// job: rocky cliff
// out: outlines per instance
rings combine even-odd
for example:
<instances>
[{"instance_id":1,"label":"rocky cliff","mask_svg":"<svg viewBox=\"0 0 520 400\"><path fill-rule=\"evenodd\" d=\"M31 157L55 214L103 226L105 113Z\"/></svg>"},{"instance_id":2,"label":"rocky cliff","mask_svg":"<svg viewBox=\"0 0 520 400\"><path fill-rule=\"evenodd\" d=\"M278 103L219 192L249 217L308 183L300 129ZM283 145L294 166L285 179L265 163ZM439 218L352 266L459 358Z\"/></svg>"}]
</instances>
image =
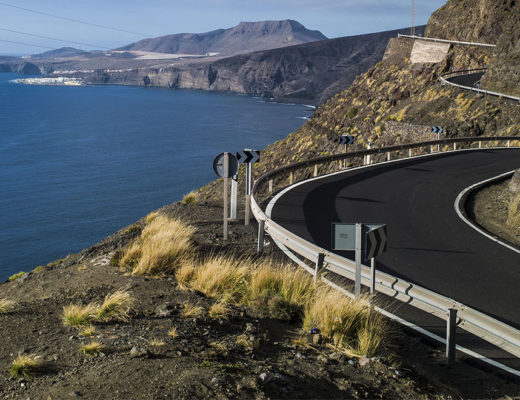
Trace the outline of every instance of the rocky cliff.
<instances>
[{"instance_id":1,"label":"rocky cliff","mask_svg":"<svg viewBox=\"0 0 520 400\"><path fill-rule=\"evenodd\" d=\"M489 69L482 80L482 85L490 90L497 91L502 93L520 96L520 32L518 28L520 21L520 4L518 3L514 6L504 11L507 16L507 22L499 39L494 53L489 65Z\"/></svg>"},{"instance_id":2,"label":"rocky cliff","mask_svg":"<svg viewBox=\"0 0 520 400\"><path fill-rule=\"evenodd\" d=\"M388 45L384 60L357 77L349 88L337 93L316 110L308 122L285 139L265 148L263 159L256 167L257 175L277 167L323 155L339 153L344 149L337 144L340 134L349 134L355 136L355 143L348 150L365 148L369 139L376 147L387 145L434 139L431 129L432 125L440 125L446 128L449 136L520 135L520 104L496 97L484 96L454 88L441 86L439 76L454 69L479 68L506 55L501 50L503 46L492 48L452 45L442 61L435 63L412 63L410 59L414 43L413 39L393 38ZM446 5L433 15L426 30L428 36L440 36L440 18L451 18L443 25L454 31L443 37L459 40L473 40L486 43L493 43L499 35L502 41L509 32L500 27L507 27L511 2L500 2L501 8L492 0L475 3L456 0L449 0ZM209 185L203 192L208 196L215 196ZM456 35L460 30L461 36Z\"/></svg>"},{"instance_id":3,"label":"rocky cliff","mask_svg":"<svg viewBox=\"0 0 520 400\"><path fill-rule=\"evenodd\" d=\"M282 48L234 56L210 62L200 62L187 65L158 68L145 68L115 72L97 71L93 75L85 77L90 82L164 87L190 89L201 89L215 91L226 91L259 95L279 101L307 102L319 104L335 93L349 86L356 75L367 70L381 60L389 39L408 30L398 30L320 41ZM417 30L422 33L422 26Z\"/></svg>"}]
</instances>

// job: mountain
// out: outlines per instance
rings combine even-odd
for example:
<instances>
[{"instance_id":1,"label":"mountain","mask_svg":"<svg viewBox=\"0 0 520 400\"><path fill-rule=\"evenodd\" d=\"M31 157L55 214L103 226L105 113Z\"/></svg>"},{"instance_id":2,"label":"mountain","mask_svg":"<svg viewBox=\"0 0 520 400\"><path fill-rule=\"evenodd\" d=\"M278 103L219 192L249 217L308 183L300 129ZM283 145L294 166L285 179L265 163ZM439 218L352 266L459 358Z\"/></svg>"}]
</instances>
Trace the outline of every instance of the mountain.
<instances>
[{"instance_id":1,"label":"mountain","mask_svg":"<svg viewBox=\"0 0 520 400\"><path fill-rule=\"evenodd\" d=\"M185 33L168 35L156 38L146 39L117 49L115 50L140 51L179 54L202 55L209 53L218 53L222 55L229 55L288 46L328 39L321 32L307 29L299 22L292 20L276 21L242 22L234 28L226 29L220 29L205 33Z\"/></svg>"},{"instance_id":2,"label":"mountain","mask_svg":"<svg viewBox=\"0 0 520 400\"><path fill-rule=\"evenodd\" d=\"M64 58L80 56L89 54L89 52L71 47L63 47L58 49L52 50L42 53L36 55L32 55L31 58L43 58L47 59L54 58Z\"/></svg>"},{"instance_id":3,"label":"mountain","mask_svg":"<svg viewBox=\"0 0 520 400\"><path fill-rule=\"evenodd\" d=\"M62 58L82 56L90 53L84 50L76 49L73 47L60 47L62 48L47 51L43 53L37 54L33 54L30 58Z\"/></svg>"},{"instance_id":4,"label":"mountain","mask_svg":"<svg viewBox=\"0 0 520 400\"><path fill-rule=\"evenodd\" d=\"M399 33L407 33L406 29L319 41L281 48L236 55L219 59L215 61L194 62L180 65L141 68L121 71L97 71L84 79L93 83L119 84L207 90L212 91L225 91L258 95L278 101L305 102L319 104L335 93L348 87L352 82L355 76L367 70L382 59L388 41ZM422 33L424 27L417 27L418 33Z\"/></svg>"},{"instance_id":5,"label":"mountain","mask_svg":"<svg viewBox=\"0 0 520 400\"><path fill-rule=\"evenodd\" d=\"M257 176L281 166L327 154L334 154L342 150L338 144L339 136L345 133L354 136L356 142L349 147L349 151L364 149L370 139L374 148L435 139L435 135L431 133L431 126L444 126L448 137L491 135L519 135L520 121L519 103L498 97L486 96L459 89L441 85L439 81L440 75L456 69L470 69L486 66L490 67L482 80L482 88L497 87L507 94L516 90L520 92L520 35L517 27L520 20L520 2L512 1L480 0L476 1L448 0L447 4L432 15L426 28L426 36L484 43L497 43L497 48L452 45L447 48L447 55L439 62L413 62L411 57L414 46L422 41L395 37L390 40L383 60L355 78L350 87L337 93L317 109L309 120L300 128L286 138L264 149L262 159L254 166ZM216 184L212 182L199 193L204 199L219 195ZM337 170L337 166L331 163L330 171Z\"/></svg>"}]
</instances>

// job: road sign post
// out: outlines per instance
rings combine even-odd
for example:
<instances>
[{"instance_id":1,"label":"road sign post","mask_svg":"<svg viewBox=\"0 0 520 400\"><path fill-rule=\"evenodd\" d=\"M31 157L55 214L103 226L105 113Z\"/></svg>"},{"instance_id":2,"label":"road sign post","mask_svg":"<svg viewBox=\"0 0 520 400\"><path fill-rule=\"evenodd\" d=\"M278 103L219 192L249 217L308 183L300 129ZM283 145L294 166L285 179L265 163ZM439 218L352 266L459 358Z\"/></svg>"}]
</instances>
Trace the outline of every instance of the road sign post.
<instances>
[{"instance_id":1,"label":"road sign post","mask_svg":"<svg viewBox=\"0 0 520 400\"><path fill-rule=\"evenodd\" d=\"M356 297L359 297L361 292L361 266L362 244L362 223L356 223L356 236L355 259L355 286L354 293Z\"/></svg>"},{"instance_id":2,"label":"road sign post","mask_svg":"<svg viewBox=\"0 0 520 400\"><path fill-rule=\"evenodd\" d=\"M229 177L228 179L229 171L229 153L225 152L224 155L224 181L223 200L224 204L223 205L224 212L223 219L224 226L223 231L223 240L227 242L228 236L228 183Z\"/></svg>"},{"instance_id":3,"label":"road sign post","mask_svg":"<svg viewBox=\"0 0 520 400\"><path fill-rule=\"evenodd\" d=\"M215 172L218 176L223 178L223 220L224 224L223 233L223 240L226 241L228 237L228 214L229 216L228 193L229 179L237 174L238 168L238 162L236 158L231 154L227 152L223 152L218 155L214 160L213 164L213 168Z\"/></svg>"},{"instance_id":4,"label":"road sign post","mask_svg":"<svg viewBox=\"0 0 520 400\"><path fill-rule=\"evenodd\" d=\"M341 136L340 137L340 144L343 144L344 146L344 151L346 154L349 145L353 143L354 143L354 139L352 136L348 135L343 135ZM348 167L347 159L345 157L344 162L344 169L347 169Z\"/></svg>"},{"instance_id":5,"label":"road sign post","mask_svg":"<svg viewBox=\"0 0 520 400\"><path fill-rule=\"evenodd\" d=\"M231 197L230 216L230 220L234 220L233 221L237 219L237 214L238 192L238 175L236 175L232 177L231 182Z\"/></svg>"},{"instance_id":6,"label":"road sign post","mask_svg":"<svg viewBox=\"0 0 520 400\"><path fill-rule=\"evenodd\" d=\"M385 224L341 223L332 223L332 250L351 251L355 251L355 265L354 288L354 293L356 297L360 295L361 291L361 264L363 260L371 260L370 291L371 295L375 293L375 283L376 265L375 258L380 254L386 251L387 247L387 228Z\"/></svg>"},{"instance_id":7,"label":"road sign post","mask_svg":"<svg viewBox=\"0 0 520 400\"><path fill-rule=\"evenodd\" d=\"M250 211L251 203L252 175L253 175L253 164L259 161L260 155L260 151L251 149L245 149L236 153L238 162L242 163L246 163L246 186L245 191L246 195L245 202L245 225L249 225L250 219L251 209Z\"/></svg>"},{"instance_id":8,"label":"road sign post","mask_svg":"<svg viewBox=\"0 0 520 400\"><path fill-rule=\"evenodd\" d=\"M431 132L436 134L436 139L439 140L440 140L440 134L444 133L444 128L441 126L432 126L431 128ZM440 150L440 146L441 145L437 144L437 152L441 151Z\"/></svg>"}]
</instances>

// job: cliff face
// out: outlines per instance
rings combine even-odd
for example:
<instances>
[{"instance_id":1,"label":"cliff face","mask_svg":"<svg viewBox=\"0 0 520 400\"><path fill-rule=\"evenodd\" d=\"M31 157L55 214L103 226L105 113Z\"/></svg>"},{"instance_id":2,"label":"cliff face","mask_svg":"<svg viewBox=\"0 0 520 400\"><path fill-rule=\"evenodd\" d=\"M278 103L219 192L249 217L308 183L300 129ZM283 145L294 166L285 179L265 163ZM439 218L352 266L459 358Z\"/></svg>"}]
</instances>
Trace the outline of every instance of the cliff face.
<instances>
[{"instance_id":1,"label":"cliff face","mask_svg":"<svg viewBox=\"0 0 520 400\"><path fill-rule=\"evenodd\" d=\"M213 91L228 91L249 94L255 94L281 101L309 102L319 104L335 93L349 86L357 75L373 66L382 58L389 39L408 30L397 30L372 34L341 38L234 56L212 62L196 63L187 66L159 68L143 68L130 71L112 72L99 71L85 78L94 83L103 83L154 86L189 89L201 89Z\"/></svg>"},{"instance_id":2,"label":"cliff face","mask_svg":"<svg viewBox=\"0 0 520 400\"><path fill-rule=\"evenodd\" d=\"M478 68L510 53L502 53L501 48L517 48L505 45L495 49L454 45L443 60L437 63L411 63L410 58L414 43L412 39L392 38L388 45L384 60L357 77L349 88L336 94L318 108L307 123L286 138L266 148L262 155L262 161L255 166L258 175L277 167L327 154L336 154L344 151L343 147L338 145L339 135L348 134L355 136L355 143L348 148L354 150L366 148L369 139L375 147L395 144L415 142L435 139L430 126L444 126L448 132L448 136L520 135L520 104L510 101L443 86L439 82L440 75L455 69ZM456 0L450 1L440 11L451 9L458 17L459 25L454 23L454 31L468 32L462 36L443 36L453 39L492 42L497 33L491 22L475 20L472 25L481 27L475 31L466 23L480 13L479 4ZM432 36L441 36L432 33L437 29L436 23L441 12L437 12L431 20L435 25L426 27ZM219 194L211 184L202 191L203 195L211 197ZM506 22L495 19L497 25L506 27ZM509 44L515 41L512 35ZM508 13L499 13L507 17ZM483 32L490 32L488 37Z\"/></svg>"},{"instance_id":3,"label":"cliff face","mask_svg":"<svg viewBox=\"0 0 520 400\"><path fill-rule=\"evenodd\" d=\"M431 15L425 32L425 36L452 40L481 42L493 44L497 43L499 38L508 22L510 16L519 6L518 2L514 0L449 0L446 4Z\"/></svg>"},{"instance_id":4,"label":"cliff face","mask_svg":"<svg viewBox=\"0 0 520 400\"><path fill-rule=\"evenodd\" d=\"M229 55L288 46L315 41L328 39L321 32L308 29L296 21L290 20L277 21L242 22L235 27L228 29L221 29L201 34L186 33L162 36L157 38L147 39L119 48L118 50L135 51L142 51L179 54L204 54L213 52L225 55Z\"/></svg>"},{"instance_id":5,"label":"cliff face","mask_svg":"<svg viewBox=\"0 0 520 400\"><path fill-rule=\"evenodd\" d=\"M508 22L501 35L487 71L482 80L482 87L498 92L520 96L520 30L518 29L520 22L520 4L509 14Z\"/></svg>"}]
</instances>

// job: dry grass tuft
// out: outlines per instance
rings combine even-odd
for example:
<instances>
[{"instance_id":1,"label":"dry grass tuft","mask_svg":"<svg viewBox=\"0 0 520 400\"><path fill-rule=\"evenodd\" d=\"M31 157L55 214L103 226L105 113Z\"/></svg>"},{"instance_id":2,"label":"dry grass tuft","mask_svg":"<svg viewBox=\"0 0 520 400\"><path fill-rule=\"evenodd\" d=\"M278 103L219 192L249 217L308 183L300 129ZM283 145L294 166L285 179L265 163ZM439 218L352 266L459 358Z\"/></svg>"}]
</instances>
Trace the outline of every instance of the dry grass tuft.
<instances>
[{"instance_id":1,"label":"dry grass tuft","mask_svg":"<svg viewBox=\"0 0 520 400\"><path fill-rule=\"evenodd\" d=\"M87 344L80 346L80 352L81 352L86 355L94 355L99 353L103 350L103 346L99 342L95 341L93 341L88 344Z\"/></svg>"},{"instance_id":2,"label":"dry grass tuft","mask_svg":"<svg viewBox=\"0 0 520 400\"><path fill-rule=\"evenodd\" d=\"M116 320L125 321L129 319L129 315L133 308L136 300L127 291L120 289L113 293L106 296L104 302L96 311L96 315L99 320L105 321Z\"/></svg>"},{"instance_id":3,"label":"dry grass tuft","mask_svg":"<svg viewBox=\"0 0 520 400\"><path fill-rule=\"evenodd\" d=\"M13 377L27 377L36 374L41 371L43 365L42 362L41 357L33 354L29 354L27 355L20 355L14 360L9 368L10 375Z\"/></svg>"},{"instance_id":4,"label":"dry grass tuft","mask_svg":"<svg viewBox=\"0 0 520 400\"><path fill-rule=\"evenodd\" d=\"M159 213L156 211L154 211L150 213L145 217L145 224L150 224L155 218L159 216Z\"/></svg>"},{"instance_id":5,"label":"dry grass tuft","mask_svg":"<svg viewBox=\"0 0 520 400\"><path fill-rule=\"evenodd\" d=\"M184 266L183 271L184 276L191 276L190 286L212 298L220 297L223 302L240 303L247 295L248 278L249 270L246 262L229 257L221 256L216 256L207 260L198 267L193 264Z\"/></svg>"},{"instance_id":6,"label":"dry grass tuft","mask_svg":"<svg viewBox=\"0 0 520 400\"><path fill-rule=\"evenodd\" d=\"M171 337L173 338L177 338L179 335L177 329L177 327L172 327L168 332L167 334Z\"/></svg>"},{"instance_id":7,"label":"dry grass tuft","mask_svg":"<svg viewBox=\"0 0 520 400\"><path fill-rule=\"evenodd\" d=\"M120 265L124 268L131 270L133 274L141 275L150 274L155 275L168 273L171 274L180 266L183 259L187 257L188 253L192 246L192 239L196 229L188 225L179 220L169 218L162 215L156 215L147 225L143 230L139 238L134 241L124 253L120 261Z\"/></svg>"},{"instance_id":8,"label":"dry grass tuft","mask_svg":"<svg viewBox=\"0 0 520 400\"><path fill-rule=\"evenodd\" d=\"M96 328L92 325L90 325L80 331L79 334L81 336L85 337L94 336L96 333Z\"/></svg>"},{"instance_id":9,"label":"dry grass tuft","mask_svg":"<svg viewBox=\"0 0 520 400\"><path fill-rule=\"evenodd\" d=\"M214 303L211 307L209 311L209 315L210 317L219 321L223 321L228 319L231 312L231 310L228 305L224 303L218 302L220 303Z\"/></svg>"},{"instance_id":10,"label":"dry grass tuft","mask_svg":"<svg viewBox=\"0 0 520 400\"><path fill-rule=\"evenodd\" d=\"M8 280L9 282L14 281L24 275L25 273L24 271L20 271L20 272L14 274L9 277Z\"/></svg>"},{"instance_id":11,"label":"dry grass tuft","mask_svg":"<svg viewBox=\"0 0 520 400\"><path fill-rule=\"evenodd\" d=\"M197 318L202 316L204 312L204 310L202 307L195 303L185 302L182 309L180 314L182 318Z\"/></svg>"},{"instance_id":12,"label":"dry grass tuft","mask_svg":"<svg viewBox=\"0 0 520 400\"><path fill-rule=\"evenodd\" d=\"M16 309L16 302L8 299L0 299L0 315L2 314L6 314L12 312Z\"/></svg>"},{"instance_id":13,"label":"dry grass tuft","mask_svg":"<svg viewBox=\"0 0 520 400\"><path fill-rule=\"evenodd\" d=\"M159 339L155 338L152 339L147 341L150 346L155 347L160 347L165 345L166 343L163 341Z\"/></svg>"},{"instance_id":14,"label":"dry grass tuft","mask_svg":"<svg viewBox=\"0 0 520 400\"><path fill-rule=\"evenodd\" d=\"M387 329L384 319L368 306L367 298L353 300L334 290L326 287L320 287L316 294L316 300L306 308L303 324L305 329L319 328L324 337L333 341L336 346L353 349L357 353L365 355L372 355L376 353L380 346Z\"/></svg>"},{"instance_id":15,"label":"dry grass tuft","mask_svg":"<svg viewBox=\"0 0 520 400\"><path fill-rule=\"evenodd\" d=\"M63 307L63 323L66 325L76 327L85 325L91 322L96 316L97 308L96 304L92 303L87 305L81 305L73 304Z\"/></svg>"},{"instance_id":16,"label":"dry grass tuft","mask_svg":"<svg viewBox=\"0 0 520 400\"><path fill-rule=\"evenodd\" d=\"M193 191L183 196L182 203L187 204L196 204L198 201L198 194L195 192Z\"/></svg>"}]
</instances>

